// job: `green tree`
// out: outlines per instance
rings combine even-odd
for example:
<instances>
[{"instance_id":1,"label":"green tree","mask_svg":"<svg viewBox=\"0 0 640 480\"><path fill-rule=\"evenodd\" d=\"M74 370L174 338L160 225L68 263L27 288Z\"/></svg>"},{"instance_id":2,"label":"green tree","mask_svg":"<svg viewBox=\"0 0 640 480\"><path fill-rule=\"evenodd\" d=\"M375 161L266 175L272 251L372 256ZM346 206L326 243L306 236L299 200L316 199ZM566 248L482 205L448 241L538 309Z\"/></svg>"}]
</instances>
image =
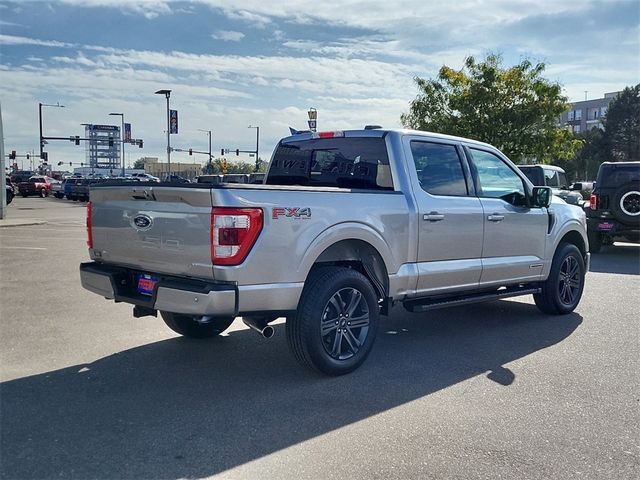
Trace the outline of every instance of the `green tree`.
<instances>
[{"instance_id":1,"label":"green tree","mask_svg":"<svg viewBox=\"0 0 640 480\"><path fill-rule=\"evenodd\" d=\"M609 104L604 122L604 140L611 161L640 161L640 84L633 87L627 87Z\"/></svg>"},{"instance_id":2,"label":"green tree","mask_svg":"<svg viewBox=\"0 0 640 480\"><path fill-rule=\"evenodd\" d=\"M140 159L138 159L134 162L133 167L135 169L144 169L144 161L141 157Z\"/></svg>"},{"instance_id":3,"label":"green tree","mask_svg":"<svg viewBox=\"0 0 640 480\"><path fill-rule=\"evenodd\" d=\"M583 142L583 146L577 153L574 160L571 162L571 166L560 165L569 173L570 171L575 172L575 176L571 176L576 180L595 180L599 167L601 163L607 160L608 152L603 131L598 128L593 128L579 135L579 137Z\"/></svg>"},{"instance_id":4,"label":"green tree","mask_svg":"<svg viewBox=\"0 0 640 480\"><path fill-rule=\"evenodd\" d=\"M245 174L254 173L255 169L255 164L242 161L231 161L227 160L227 173L232 174ZM206 163L202 170L204 174L222 174L224 169L223 168L224 158L215 158L211 164ZM258 171L264 171L264 166L263 169Z\"/></svg>"},{"instance_id":5,"label":"green tree","mask_svg":"<svg viewBox=\"0 0 640 480\"><path fill-rule=\"evenodd\" d=\"M401 115L401 122L405 127L472 138L495 145L517 163L531 159L541 162L548 163L553 160L572 158L581 145L572 133L556 126L558 119L563 112L569 109L566 97L561 94L561 86L542 77L545 63L533 64L527 59L510 68L503 68L501 55L490 54L480 63L472 56L466 57L462 70L455 70L447 66L441 68L435 79L414 78L420 92L411 103L409 112Z\"/></svg>"}]
</instances>

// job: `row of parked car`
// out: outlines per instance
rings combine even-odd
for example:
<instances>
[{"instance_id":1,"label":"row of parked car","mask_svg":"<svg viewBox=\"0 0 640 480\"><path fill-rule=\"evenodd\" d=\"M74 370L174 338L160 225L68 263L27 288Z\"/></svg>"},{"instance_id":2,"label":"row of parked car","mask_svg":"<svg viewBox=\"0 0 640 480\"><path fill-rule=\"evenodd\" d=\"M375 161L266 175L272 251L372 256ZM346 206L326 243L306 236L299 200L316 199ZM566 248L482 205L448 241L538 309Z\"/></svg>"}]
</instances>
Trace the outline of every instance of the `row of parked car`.
<instances>
[{"instance_id":1,"label":"row of parked car","mask_svg":"<svg viewBox=\"0 0 640 480\"><path fill-rule=\"evenodd\" d=\"M51 195L59 199L65 199L76 201L88 201L90 187L95 184L115 180L131 182L159 182L159 178L144 174L136 174L126 177L70 177L60 181L44 175L34 175L25 180L18 183L17 187L7 178L8 185L12 188L7 190L7 204L11 201L14 195L19 194L25 197L37 195L43 198ZM249 174L205 175L196 178L195 182L216 184L223 183L263 183L264 173ZM192 183L188 179L175 175L165 178L165 182L178 183Z\"/></svg>"}]
</instances>

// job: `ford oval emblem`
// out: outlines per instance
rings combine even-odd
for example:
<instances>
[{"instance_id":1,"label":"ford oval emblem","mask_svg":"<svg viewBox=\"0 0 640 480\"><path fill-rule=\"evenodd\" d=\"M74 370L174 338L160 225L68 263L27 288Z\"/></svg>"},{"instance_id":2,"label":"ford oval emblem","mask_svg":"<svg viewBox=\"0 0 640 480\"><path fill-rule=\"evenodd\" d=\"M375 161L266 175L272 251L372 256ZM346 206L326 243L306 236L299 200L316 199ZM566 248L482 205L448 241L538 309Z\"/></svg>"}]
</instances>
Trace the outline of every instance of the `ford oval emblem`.
<instances>
[{"instance_id":1,"label":"ford oval emblem","mask_svg":"<svg viewBox=\"0 0 640 480\"><path fill-rule=\"evenodd\" d=\"M151 228L153 224L152 218L144 214L140 214L133 217L132 222L133 227L139 230L147 230Z\"/></svg>"}]
</instances>

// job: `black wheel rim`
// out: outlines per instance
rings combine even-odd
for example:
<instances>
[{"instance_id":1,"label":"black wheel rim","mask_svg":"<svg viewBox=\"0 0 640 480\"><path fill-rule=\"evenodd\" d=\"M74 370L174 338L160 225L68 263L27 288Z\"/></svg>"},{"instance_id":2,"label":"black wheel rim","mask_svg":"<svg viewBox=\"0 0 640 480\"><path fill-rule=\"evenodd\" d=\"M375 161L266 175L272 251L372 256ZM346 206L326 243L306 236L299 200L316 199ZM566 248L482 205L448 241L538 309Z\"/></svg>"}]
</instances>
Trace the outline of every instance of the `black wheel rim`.
<instances>
[{"instance_id":1,"label":"black wheel rim","mask_svg":"<svg viewBox=\"0 0 640 480\"><path fill-rule=\"evenodd\" d=\"M559 294L560 300L563 304L569 306L574 304L578 296L581 285L581 274L579 262L574 256L567 256L563 262L560 269Z\"/></svg>"},{"instance_id":2,"label":"black wheel rim","mask_svg":"<svg viewBox=\"0 0 640 480\"><path fill-rule=\"evenodd\" d=\"M622 204L622 208L625 213L631 216L636 216L640 214L640 196L636 192L632 192L623 196L621 204Z\"/></svg>"},{"instance_id":3,"label":"black wheel rim","mask_svg":"<svg viewBox=\"0 0 640 480\"><path fill-rule=\"evenodd\" d=\"M333 358L337 360L346 360L356 355L365 342L369 329L370 320L368 304L362 292L354 288L348 287L340 290L333 295L327 303L322 314L321 327L322 342L326 352Z\"/></svg>"}]
</instances>

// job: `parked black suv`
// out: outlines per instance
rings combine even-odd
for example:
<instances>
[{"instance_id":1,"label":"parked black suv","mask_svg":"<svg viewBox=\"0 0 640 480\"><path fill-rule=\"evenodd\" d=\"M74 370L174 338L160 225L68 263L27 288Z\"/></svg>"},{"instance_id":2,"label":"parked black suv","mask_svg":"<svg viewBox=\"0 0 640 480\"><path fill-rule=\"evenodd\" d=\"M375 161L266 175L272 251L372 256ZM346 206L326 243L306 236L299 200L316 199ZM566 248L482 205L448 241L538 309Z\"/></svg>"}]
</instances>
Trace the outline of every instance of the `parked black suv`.
<instances>
[{"instance_id":1,"label":"parked black suv","mask_svg":"<svg viewBox=\"0 0 640 480\"><path fill-rule=\"evenodd\" d=\"M620 240L640 243L640 161L633 162L605 162L600 166L595 186L590 198L590 206L587 210L587 229L591 253L597 253L603 244L611 244L616 240Z\"/></svg>"}]
</instances>

